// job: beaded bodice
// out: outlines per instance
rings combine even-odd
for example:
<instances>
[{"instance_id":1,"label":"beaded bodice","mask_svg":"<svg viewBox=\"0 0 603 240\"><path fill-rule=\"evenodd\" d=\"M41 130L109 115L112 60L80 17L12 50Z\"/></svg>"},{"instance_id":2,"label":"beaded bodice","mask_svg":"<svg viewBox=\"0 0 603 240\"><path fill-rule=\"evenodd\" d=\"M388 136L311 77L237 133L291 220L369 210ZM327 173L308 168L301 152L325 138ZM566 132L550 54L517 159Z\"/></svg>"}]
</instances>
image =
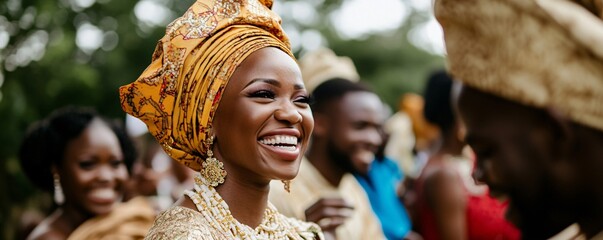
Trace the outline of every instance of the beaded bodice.
<instances>
[{"instance_id":1,"label":"beaded bodice","mask_svg":"<svg viewBox=\"0 0 603 240\"><path fill-rule=\"evenodd\" d=\"M295 219L286 217L278 212L274 206L270 203L265 211L263 220L255 229L239 222L232 215L227 204L221 197L214 188L204 182L207 181L198 173L195 179L194 191L188 190L184 192L195 204L198 211L181 207L173 207L159 216L146 239L182 238L189 239L240 239L244 240L267 239L286 239L297 240L320 239L324 238L317 224L305 222ZM170 234L180 232L180 235L176 235Z\"/></svg>"}]
</instances>

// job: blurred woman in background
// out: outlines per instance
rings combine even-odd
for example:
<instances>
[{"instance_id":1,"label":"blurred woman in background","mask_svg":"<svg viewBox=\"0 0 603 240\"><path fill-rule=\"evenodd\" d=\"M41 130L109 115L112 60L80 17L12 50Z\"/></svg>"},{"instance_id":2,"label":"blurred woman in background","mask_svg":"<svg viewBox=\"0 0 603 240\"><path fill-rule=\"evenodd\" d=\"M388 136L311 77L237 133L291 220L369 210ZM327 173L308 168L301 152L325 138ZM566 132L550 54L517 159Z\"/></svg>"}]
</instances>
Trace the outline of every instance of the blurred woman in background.
<instances>
[{"instance_id":1,"label":"blurred woman in background","mask_svg":"<svg viewBox=\"0 0 603 240\"><path fill-rule=\"evenodd\" d=\"M33 230L27 239L96 239L104 236L108 238L125 237L129 239L143 238L151 223L155 213L150 207L146 207L145 202L136 200L126 205L121 204L129 174L129 168L136 155L131 142L120 125L103 119L95 111L85 108L67 107L55 111L47 118L36 123L31 126L22 143L19 152L20 162L23 170L30 181L43 190L53 193L56 209Z\"/></svg>"},{"instance_id":2,"label":"blurred woman in background","mask_svg":"<svg viewBox=\"0 0 603 240\"><path fill-rule=\"evenodd\" d=\"M453 87L453 81L445 71L437 71L430 76L425 91L425 104L424 113L426 120L440 128L440 138L432 147L432 152L416 183L417 202L414 204L417 230L426 240L449 239L519 239L520 235L518 230L503 218L506 205L490 197L486 185L479 185L472 179L472 172L474 164L473 155L466 146L460 121L456 118L452 107Z\"/></svg>"}]
</instances>

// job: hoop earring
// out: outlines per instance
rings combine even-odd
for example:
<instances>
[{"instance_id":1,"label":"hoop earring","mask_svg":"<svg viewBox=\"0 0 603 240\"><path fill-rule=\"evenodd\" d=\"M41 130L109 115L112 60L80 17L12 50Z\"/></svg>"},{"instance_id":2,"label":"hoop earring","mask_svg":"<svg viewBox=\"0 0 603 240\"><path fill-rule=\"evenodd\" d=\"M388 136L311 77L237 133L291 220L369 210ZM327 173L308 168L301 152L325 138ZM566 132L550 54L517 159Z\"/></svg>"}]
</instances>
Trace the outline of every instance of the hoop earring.
<instances>
[{"instance_id":1,"label":"hoop earring","mask_svg":"<svg viewBox=\"0 0 603 240\"><path fill-rule=\"evenodd\" d=\"M60 177L58 173L54 173L53 175L54 189L54 200L56 204L60 206L61 205L63 204L65 199L62 187L60 181Z\"/></svg>"},{"instance_id":2,"label":"hoop earring","mask_svg":"<svg viewBox=\"0 0 603 240\"><path fill-rule=\"evenodd\" d=\"M290 193L290 186L291 180L281 180L281 181L284 185L284 190L289 193Z\"/></svg>"},{"instance_id":3,"label":"hoop earring","mask_svg":"<svg viewBox=\"0 0 603 240\"><path fill-rule=\"evenodd\" d=\"M219 185L224 183L227 173L224 169L223 163L219 161L213 156L213 152L211 149L213 146L213 135L208 140L208 146L207 157L202 164L202 168L200 172L201 174L213 188Z\"/></svg>"}]
</instances>

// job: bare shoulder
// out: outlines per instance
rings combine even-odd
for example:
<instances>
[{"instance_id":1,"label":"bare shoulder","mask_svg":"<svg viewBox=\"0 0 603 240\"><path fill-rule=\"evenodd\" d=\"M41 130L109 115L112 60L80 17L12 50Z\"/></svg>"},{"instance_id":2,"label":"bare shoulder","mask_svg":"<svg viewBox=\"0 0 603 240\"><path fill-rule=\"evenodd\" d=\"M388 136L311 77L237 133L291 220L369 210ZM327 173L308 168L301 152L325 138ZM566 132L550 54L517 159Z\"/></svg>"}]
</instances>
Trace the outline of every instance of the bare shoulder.
<instances>
[{"instance_id":1,"label":"bare shoulder","mask_svg":"<svg viewBox=\"0 0 603 240\"><path fill-rule=\"evenodd\" d=\"M447 208L449 210L454 209L464 209L467 199L467 195L466 190L460 177L459 173L456 169L447 167L441 167L431 172L425 179L425 197L428 203L432 208L446 211Z\"/></svg>"},{"instance_id":2,"label":"bare shoulder","mask_svg":"<svg viewBox=\"0 0 603 240\"><path fill-rule=\"evenodd\" d=\"M444 164L445 165L435 166L430 169L426 175L424 180L427 187L435 187L443 185L458 185L459 176L459 172L452 166Z\"/></svg>"}]
</instances>

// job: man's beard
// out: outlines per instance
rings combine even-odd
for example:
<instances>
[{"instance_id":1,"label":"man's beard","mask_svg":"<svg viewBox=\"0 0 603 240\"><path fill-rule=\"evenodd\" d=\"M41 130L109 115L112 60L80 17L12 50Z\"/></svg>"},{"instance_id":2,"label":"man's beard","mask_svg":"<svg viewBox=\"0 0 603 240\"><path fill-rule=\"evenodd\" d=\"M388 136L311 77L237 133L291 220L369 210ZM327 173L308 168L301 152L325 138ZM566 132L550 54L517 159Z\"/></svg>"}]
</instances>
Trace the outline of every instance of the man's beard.
<instances>
[{"instance_id":1,"label":"man's beard","mask_svg":"<svg viewBox=\"0 0 603 240\"><path fill-rule=\"evenodd\" d=\"M341 150L334 142L331 138L329 138L327 144L327 151L328 157L344 170L346 172L353 173L357 172L356 171L351 161L351 159L350 154L345 151Z\"/></svg>"}]
</instances>

